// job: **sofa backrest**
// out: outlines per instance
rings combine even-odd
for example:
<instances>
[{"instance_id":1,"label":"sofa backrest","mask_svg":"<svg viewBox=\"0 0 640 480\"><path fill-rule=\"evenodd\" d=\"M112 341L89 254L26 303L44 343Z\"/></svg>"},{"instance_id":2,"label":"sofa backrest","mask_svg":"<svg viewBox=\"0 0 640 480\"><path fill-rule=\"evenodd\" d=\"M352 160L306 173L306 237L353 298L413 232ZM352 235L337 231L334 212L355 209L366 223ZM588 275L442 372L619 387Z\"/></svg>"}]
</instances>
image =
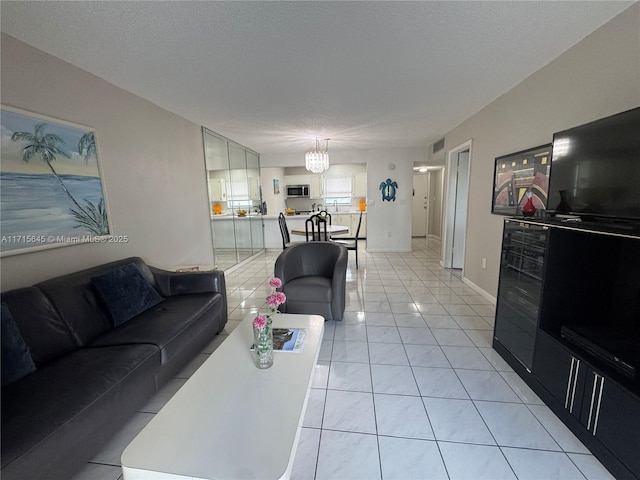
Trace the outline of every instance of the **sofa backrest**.
<instances>
[{"instance_id":1,"label":"sofa backrest","mask_svg":"<svg viewBox=\"0 0 640 480\"><path fill-rule=\"evenodd\" d=\"M139 257L131 257L58 277L40 283L34 286L42 290L56 308L62 318L66 323L78 347L85 346L95 338L113 327L113 323L96 289L91 282L91 278L113 269L130 263L134 263L148 282L156 289L155 279L148 266Z\"/></svg>"},{"instance_id":2,"label":"sofa backrest","mask_svg":"<svg viewBox=\"0 0 640 480\"><path fill-rule=\"evenodd\" d=\"M6 304L25 342L28 346L34 363L38 368L76 349L76 342L68 326L42 291L34 287L18 288L1 294L2 302Z\"/></svg>"}]
</instances>

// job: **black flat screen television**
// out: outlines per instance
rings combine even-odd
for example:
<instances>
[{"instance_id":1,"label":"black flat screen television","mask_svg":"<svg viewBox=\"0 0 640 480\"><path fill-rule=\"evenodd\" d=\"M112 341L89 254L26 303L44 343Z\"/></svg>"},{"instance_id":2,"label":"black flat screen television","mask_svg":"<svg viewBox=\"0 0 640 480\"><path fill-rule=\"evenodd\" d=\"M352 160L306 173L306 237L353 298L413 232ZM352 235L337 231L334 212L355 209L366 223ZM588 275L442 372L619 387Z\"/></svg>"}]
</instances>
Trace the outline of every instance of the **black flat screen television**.
<instances>
[{"instance_id":1,"label":"black flat screen television","mask_svg":"<svg viewBox=\"0 0 640 480\"><path fill-rule=\"evenodd\" d=\"M553 137L552 158L547 207L550 213L574 215L586 220L618 220L640 222L640 107L556 133Z\"/></svg>"}]
</instances>

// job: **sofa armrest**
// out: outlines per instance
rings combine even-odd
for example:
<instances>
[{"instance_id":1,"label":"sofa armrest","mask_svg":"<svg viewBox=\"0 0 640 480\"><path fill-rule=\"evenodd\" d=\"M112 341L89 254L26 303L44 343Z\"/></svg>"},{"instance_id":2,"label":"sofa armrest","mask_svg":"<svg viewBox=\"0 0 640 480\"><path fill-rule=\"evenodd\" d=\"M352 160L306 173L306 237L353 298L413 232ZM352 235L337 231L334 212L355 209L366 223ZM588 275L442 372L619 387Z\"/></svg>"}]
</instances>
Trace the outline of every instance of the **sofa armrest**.
<instances>
[{"instance_id":1,"label":"sofa armrest","mask_svg":"<svg viewBox=\"0 0 640 480\"><path fill-rule=\"evenodd\" d=\"M208 293L221 293L226 299L226 286L224 272L220 270L201 272L176 272L150 267L150 269L153 274L158 288L161 293L164 297L185 294Z\"/></svg>"}]
</instances>

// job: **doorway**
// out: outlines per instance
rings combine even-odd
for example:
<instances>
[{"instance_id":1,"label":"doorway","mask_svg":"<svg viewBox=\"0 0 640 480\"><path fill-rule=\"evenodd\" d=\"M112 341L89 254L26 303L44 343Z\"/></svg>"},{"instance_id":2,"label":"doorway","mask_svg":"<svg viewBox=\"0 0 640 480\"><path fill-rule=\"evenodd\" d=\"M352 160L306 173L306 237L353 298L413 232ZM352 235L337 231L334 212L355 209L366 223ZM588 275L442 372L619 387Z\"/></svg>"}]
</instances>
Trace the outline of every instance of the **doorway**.
<instances>
[{"instance_id":1,"label":"doorway","mask_svg":"<svg viewBox=\"0 0 640 480\"><path fill-rule=\"evenodd\" d=\"M413 178L412 222L412 229L411 233L412 237L426 237L427 233L427 225L429 202L429 179L430 177L428 173L422 173L418 174L414 173Z\"/></svg>"},{"instance_id":2,"label":"doorway","mask_svg":"<svg viewBox=\"0 0 640 480\"><path fill-rule=\"evenodd\" d=\"M470 165L472 145L470 140L449 151L447 166L448 173L447 178L447 197L446 216L445 237L443 253L443 264L444 268L463 269L464 263L466 229L468 206Z\"/></svg>"}]
</instances>

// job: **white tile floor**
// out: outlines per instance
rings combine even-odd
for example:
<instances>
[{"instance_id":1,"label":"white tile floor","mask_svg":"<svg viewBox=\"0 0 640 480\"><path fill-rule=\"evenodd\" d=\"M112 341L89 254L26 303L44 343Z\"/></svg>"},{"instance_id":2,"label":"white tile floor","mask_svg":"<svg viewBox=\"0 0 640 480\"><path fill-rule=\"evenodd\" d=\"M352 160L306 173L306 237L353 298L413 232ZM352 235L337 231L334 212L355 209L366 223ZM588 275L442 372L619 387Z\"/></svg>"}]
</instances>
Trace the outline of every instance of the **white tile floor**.
<instances>
[{"instance_id":1,"label":"white tile floor","mask_svg":"<svg viewBox=\"0 0 640 480\"><path fill-rule=\"evenodd\" d=\"M609 479L613 478L491 347L494 306L462 282L457 274L439 267L440 243L434 240L413 239L412 253L374 254L359 251L360 269L351 255L347 277L347 305L344 322L326 322L325 333L292 475L293 479L492 479ZM120 480L120 452L226 336L220 334L185 370L160 391L75 479ZM279 252L267 252L227 273L230 320L224 333L228 334L246 316L264 306L274 262Z\"/></svg>"}]
</instances>

